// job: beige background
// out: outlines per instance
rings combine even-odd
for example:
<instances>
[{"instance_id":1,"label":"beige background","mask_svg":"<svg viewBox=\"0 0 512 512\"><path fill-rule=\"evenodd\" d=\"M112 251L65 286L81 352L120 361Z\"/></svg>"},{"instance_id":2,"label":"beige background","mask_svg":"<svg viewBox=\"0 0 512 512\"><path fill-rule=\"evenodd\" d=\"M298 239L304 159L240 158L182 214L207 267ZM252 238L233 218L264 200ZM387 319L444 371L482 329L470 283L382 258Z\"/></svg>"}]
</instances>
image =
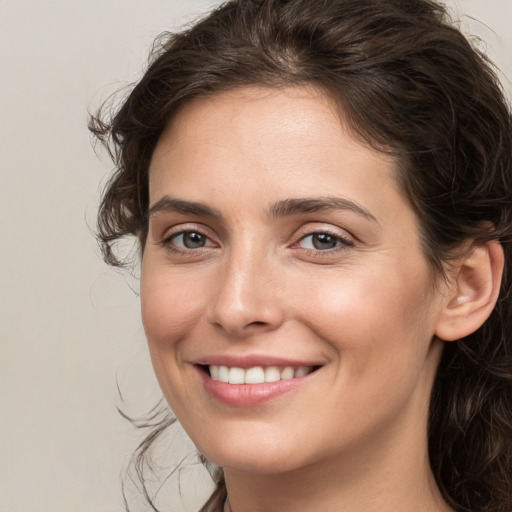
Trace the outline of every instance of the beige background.
<instances>
[{"instance_id":1,"label":"beige background","mask_svg":"<svg viewBox=\"0 0 512 512\"><path fill-rule=\"evenodd\" d=\"M124 510L120 490L120 475L140 434L118 415L115 407L122 404L116 384L122 388L126 409L133 414L144 413L159 397L150 367L139 317L136 279L115 272L101 263L92 233L99 186L112 166L103 154L99 160L91 148L86 126L87 109L93 109L110 93L138 77L154 35L192 19L218 1L208 0L0 0L0 149L1 161L0 184L0 512L119 512ZM508 76L512 78L512 0L451 0L465 29L484 38L487 50ZM176 481L170 483L164 495L172 512L194 511L207 492L204 473L189 465L182 474L183 500L179 498ZM176 438L174 463L192 449L183 436ZM510 98L512 84L504 78L505 87ZM140 502L133 510L146 510Z\"/></svg>"}]
</instances>

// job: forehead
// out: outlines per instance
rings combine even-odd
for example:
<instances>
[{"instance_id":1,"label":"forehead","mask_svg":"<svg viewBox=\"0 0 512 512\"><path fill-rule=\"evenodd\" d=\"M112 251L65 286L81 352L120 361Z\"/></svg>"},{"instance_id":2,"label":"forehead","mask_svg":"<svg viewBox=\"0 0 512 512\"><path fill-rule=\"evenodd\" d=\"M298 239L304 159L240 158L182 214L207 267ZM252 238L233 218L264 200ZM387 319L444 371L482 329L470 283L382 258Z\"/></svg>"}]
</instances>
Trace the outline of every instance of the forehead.
<instances>
[{"instance_id":1,"label":"forehead","mask_svg":"<svg viewBox=\"0 0 512 512\"><path fill-rule=\"evenodd\" d=\"M297 193L306 193L313 184L324 184L325 188L339 183L340 174L360 172L385 174L391 181L386 185L395 187L396 166L394 159L367 146L355 138L345 124L338 105L320 89L302 86L277 89L259 87L241 88L189 102L177 113L161 135L153 156L150 168L150 195L153 199L162 182L172 180L177 184L186 181L197 181L205 177L202 171L206 171L211 181L219 184L221 178L237 179L249 186L254 182L279 181L293 187ZM365 188L369 185L361 174L360 185Z\"/></svg>"},{"instance_id":2,"label":"forehead","mask_svg":"<svg viewBox=\"0 0 512 512\"><path fill-rule=\"evenodd\" d=\"M269 152L279 145L281 151L285 151L290 138L302 138L304 142L313 143L312 133L324 136L329 132L333 135L341 130L343 120L335 103L319 89L311 86L276 88L257 86L239 88L186 102L176 113L168 124L159 140L169 148L199 143L221 146L226 143L231 147L258 149L258 145L264 144Z\"/></svg>"}]
</instances>

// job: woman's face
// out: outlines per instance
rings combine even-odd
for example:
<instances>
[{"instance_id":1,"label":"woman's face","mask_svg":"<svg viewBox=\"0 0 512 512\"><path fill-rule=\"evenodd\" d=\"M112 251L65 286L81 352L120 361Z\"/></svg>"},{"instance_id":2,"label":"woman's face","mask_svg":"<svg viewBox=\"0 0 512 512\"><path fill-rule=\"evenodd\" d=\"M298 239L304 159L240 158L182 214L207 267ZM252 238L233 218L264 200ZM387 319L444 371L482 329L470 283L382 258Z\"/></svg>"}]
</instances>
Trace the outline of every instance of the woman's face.
<instances>
[{"instance_id":1,"label":"woman's face","mask_svg":"<svg viewBox=\"0 0 512 512\"><path fill-rule=\"evenodd\" d=\"M416 217L396 184L394 160L359 143L343 125L337 108L328 98L312 88L265 89L248 87L191 102L180 112L159 139L150 167L150 204L149 231L143 257L141 291L143 321L157 378L170 406L200 451L215 463L234 470L261 473L289 471L328 460L367 460L393 450L420 450L425 446L428 402L442 345L432 341L443 302L442 283L435 287L421 247Z\"/></svg>"}]
</instances>

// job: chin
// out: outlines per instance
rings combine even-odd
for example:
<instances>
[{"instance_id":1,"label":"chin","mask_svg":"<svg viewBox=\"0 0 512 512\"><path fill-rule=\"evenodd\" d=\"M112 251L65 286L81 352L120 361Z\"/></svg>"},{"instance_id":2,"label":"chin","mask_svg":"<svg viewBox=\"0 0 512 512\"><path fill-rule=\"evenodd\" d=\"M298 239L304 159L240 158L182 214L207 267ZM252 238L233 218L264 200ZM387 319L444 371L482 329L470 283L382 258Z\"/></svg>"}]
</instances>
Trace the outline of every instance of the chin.
<instances>
[{"instance_id":1,"label":"chin","mask_svg":"<svg viewBox=\"0 0 512 512\"><path fill-rule=\"evenodd\" d=\"M300 467L300 463L296 458L296 448L292 452L285 447L274 442L266 443L260 439L258 442L254 442L254 437L251 442L243 443L234 443L230 441L228 435L224 440L216 445L214 448L206 447L200 450L211 462L223 468L238 472L265 475L278 474L292 471ZM295 457L292 455L295 451Z\"/></svg>"},{"instance_id":2,"label":"chin","mask_svg":"<svg viewBox=\"0 0 512 512\"><path fill-rule=\"evenodd\" d=\"M221 467L235 472L259 475L275 475L289 472L299 468L291 464L289 460L284 460L279 456L276 457L276 453L268 455L260 453L247 457L238 457L222 454L215 458L215 460L211 459L215 464Z\"/></svg>"}]
</instances>

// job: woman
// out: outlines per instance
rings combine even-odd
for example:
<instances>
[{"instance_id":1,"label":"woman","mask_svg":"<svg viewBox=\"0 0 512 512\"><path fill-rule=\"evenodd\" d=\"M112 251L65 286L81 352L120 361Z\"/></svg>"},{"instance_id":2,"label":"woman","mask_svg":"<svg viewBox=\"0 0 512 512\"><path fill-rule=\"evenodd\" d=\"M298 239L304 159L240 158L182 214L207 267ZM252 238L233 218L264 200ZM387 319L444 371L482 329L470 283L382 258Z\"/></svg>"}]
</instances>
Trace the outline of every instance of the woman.
<instances>
[{"instance_id":1,"label":"woman","mask_svg":"<svg viewBox=\"0 0 512 512\"><path fill-rule=\"evenodd\" d=\"M229 2L186 31L163 40L147 72L109 122L97 116L90 127L103 142L111 142L117 170L105 192L99 215L99 235L107 262L120 265L111 246L124 235L138 236L142 257L141 288L142 316L155 372L170 407L205 458L218 466L217 488L203 511L472 511L503 512L512 510L511 234L512 222L511 115L489 64L446 19L442 6L427 0L242 0Z\"/></svg>"}]
</instances>

